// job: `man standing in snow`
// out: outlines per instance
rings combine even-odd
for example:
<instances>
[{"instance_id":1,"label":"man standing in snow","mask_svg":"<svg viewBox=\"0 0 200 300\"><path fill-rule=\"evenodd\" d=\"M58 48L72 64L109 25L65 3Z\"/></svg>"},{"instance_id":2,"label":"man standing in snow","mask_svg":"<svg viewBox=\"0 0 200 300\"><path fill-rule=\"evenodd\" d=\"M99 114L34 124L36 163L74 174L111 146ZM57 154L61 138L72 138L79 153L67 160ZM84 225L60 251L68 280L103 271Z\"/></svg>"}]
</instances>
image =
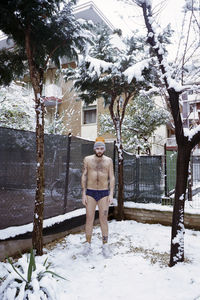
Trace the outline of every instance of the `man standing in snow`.
<instances>
[{"instance_id":1,"label":"man standing in snow","mask_svg":"<svg viewBox=\"0 0 200 300\"><path fill-rule=\"evenodd\" d=\"M86 156L83 163L83 171L81 180L82 188L82 202L86 208L86 226L85 224L86 241L84 249L82 254L86 256L91 253L91 242L94 219L95 215L96 205L98 205L99 213L99 217L102 234L102 243L103 241L102 252L107 259L110 255L110 251L108 245L108 221L107 223L109 206L113 201L113 196L115 180L114 176L112 159L104 155L105 149L105 141L103 137L98 137L95 142L94 147L95 155Z\"/></svg>"}]
</instances>

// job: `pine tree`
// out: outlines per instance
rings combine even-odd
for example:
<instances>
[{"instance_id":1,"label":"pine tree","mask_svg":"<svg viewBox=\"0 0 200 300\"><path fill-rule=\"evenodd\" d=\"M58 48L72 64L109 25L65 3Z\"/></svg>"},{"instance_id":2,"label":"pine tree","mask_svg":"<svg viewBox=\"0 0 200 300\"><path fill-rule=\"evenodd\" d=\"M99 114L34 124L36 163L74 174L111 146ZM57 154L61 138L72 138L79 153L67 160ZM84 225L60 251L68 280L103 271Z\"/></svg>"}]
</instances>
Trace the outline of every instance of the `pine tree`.
<instances>
[{"instance_id":1,"label":"pine tree","mask_svg":"<svg viewBox=\"0 0 200 300\"><path fill-rule=\"evenodd\" d=\"M126 112L122 126L122 143L125 150L133 153L138 155L138 152L145 154L151 154L151 137L156 128L163 124L167 124L166 123L169 117L168 110L157 107L155 103L151 97L145 96L140 96L135 98L127 105ZM115 135L115 129L114 129L112 120L110 118L109 114L100 114L100 133L101 135L107 132L111 132Z\"/></svg>"},{"instance_id":2,"label":"pine tree","mask_svg":"<svg viewBox=\"0 0 200 300\"><path fill-rule=\"evenodd\" d=\"M33 247L40 256L42 254L43 240L42 236L43 220L44 196L44 102L41 96L44 82L44 75L50 62L59 68L61 64L61 58L65 57L75 60L77 55L77 50L83 51L84 45L88 37L83 28L85 24L77 22L72 12L72 8L76 1L69 1L67 3L57 0L33 0L33 1L19 0L15 1L1 1L0 6L0 29L14 42L14 46L11 50L7 49L1 49L0 54L0 69L1 73L0 84L8 85L12 80L21 77L28 68L30 80L33 88L35 101L36 123L36 132L37 168L36 173L37 183L35 201L33 240Z\"/></svg>"},{"instance_id":3,"label":"pine tree","mask_svg":"<svg viewBox=\"0 0 200 300\"><path fill-rule=\"evenodd\" d=\"M66 81L68 78L74 79L74 85L81 99L87 104L91 103L101 97L104 99L105 105L108 105L111 119L116 133L116 145L118 153L118 220L122 220L124 216L123 209L123 201L124 197L123 186L123 155L122 132L122 126L129 101L140 95L140 92L150 92L153 81L157 80L156 76L157 72L149 52L145 52L145 40L140 37L135 33L134 37L130 39L122 39L119 35L119 31L109 35L108 29L99 29L94 34L93 46L89 48L86 56L80 57L78 68L74 70L68 70L65 74Z\"/></svg>"}]
</instances>

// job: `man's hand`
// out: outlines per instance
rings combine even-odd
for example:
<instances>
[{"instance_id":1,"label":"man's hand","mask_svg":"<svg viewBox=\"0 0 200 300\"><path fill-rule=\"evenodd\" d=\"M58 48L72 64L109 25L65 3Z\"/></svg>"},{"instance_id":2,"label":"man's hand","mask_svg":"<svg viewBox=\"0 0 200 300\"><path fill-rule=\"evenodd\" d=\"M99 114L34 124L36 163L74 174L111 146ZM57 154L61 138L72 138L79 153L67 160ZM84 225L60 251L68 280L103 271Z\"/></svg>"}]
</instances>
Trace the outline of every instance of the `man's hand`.
<instances>
[{"instance_id":1,"label":"man's hand","mask_svg":"<svg viewBox=\"0 0 200 300\"><path fill-rule=\"evenodd\" d=\"M114 196L110 195L108 197L108 203L111 204L113 203L113 197Z\"/></svg>"},{"instance_id":2,"label":"man's hand","mask_svg":"<svg viewBox=\"0 0 200 300\"><path fill-rule=\"evenodd\" d=\"M87 204L87 195L84 193L83 192L82 198L82 202L85 207Z\"/></svg>"}]
</instances>

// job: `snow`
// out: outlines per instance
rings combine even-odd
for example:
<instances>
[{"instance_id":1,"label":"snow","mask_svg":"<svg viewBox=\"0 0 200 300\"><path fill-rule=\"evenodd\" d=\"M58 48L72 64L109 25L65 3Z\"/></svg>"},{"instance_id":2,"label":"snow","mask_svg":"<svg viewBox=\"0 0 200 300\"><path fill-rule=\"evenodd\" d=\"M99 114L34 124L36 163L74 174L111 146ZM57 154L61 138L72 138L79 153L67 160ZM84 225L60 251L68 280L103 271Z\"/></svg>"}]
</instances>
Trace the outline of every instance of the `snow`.
<instances>
[{"instance_id":1,"label":"snow","mask_svg":"<svg viewBox=\"0 0 200 300\"><path fill-rule=\"evenodd\" d=\"M32 232L33 228L33 223L30 223L25 225L19 226L14 226L3 229L0 230L0 240L3 240L17 236L21 234L26 234L24 233ZM55 225L75 217L77 217L85 214L85 208L81 208L70 212L44 220L43 224L43 228L51 227L51 226ZM125 201L124 203L124 207L129 208L134 208L151 210L166 211L172 212L173 210L173 206L164 205L152 203L137 203L130 201ZM186 201L185 204L185 213L196 214L200 214L200 210L199 203L200 195L198 194L194 196L193 197L193 201ZM117 207L117 201L115 198L113 201L113 205ZM98 207L95 209L98 210Z\"/></svg>"},{"instance_id":2,"label":"snow","mask_svg":"<svg viewBox=\"0 0 200 300\"><path fill-rule=\"evenodd\" d=\"M109 242L112 253L112 257L108 259L104 259L101 253L101 233L99 225L95 227L93 232L92 247L93 251L90 257L84 257L80 255L85 239L84 233L68 235L62 240L52 249L45 249L45 254L41 257L36 257L36 266L47 258L51 265L50 270L67 279L67 281L61 279L55 284L51 286L59 300L103 300L110 300L114 299L123 300L127 300L131 299L138 300L170 300L174 299L179 300L186 300L199 299L200 295L200 279L199 275L200 263L200 254L199 247L200 231L186 230L185 239L185 263L179 263L172 268L168 268L169 257L171 228L159 225L140 224L134 221L111 221L109 224ZM0 275L6 276L5 263L0 263ZM40 299L37 294L34 299Z\"/></svg>"},{"instance_id":3,"label":"snow","mask_svg":"<svg viewBox=\"0 0 200 300\"><path fill-rule=\"evenodd\" d=\"M109 63L99 59L93 58L92 57L88 55L85 59L85 61L90 63L89 71L93 73L91 74L97 75L99 78L101 74L101 72L105 73L103 72L107 71L113 67L113 64L111 63Z\"/></svg>"},{"instance_id":4,"label":"snow","mask_svg":"<svg viewBox=\"0 0 200 300\"><path fill-rule=\"evenodd\" d=\"M30 232L32 232L33 228L33 223L31 223L21 226L14 226L3 229L0 230L0 240L4 240L8 238L18 236L16 235L24 234ZM72 218L75 217L80 216L85 214L85 210L83 207L82 209L78 209L67 213L63 215L61 215L47 219L44 220L43 224L43 228L46 228L58 223L59 223Z\"/></svg>"},{"instance_id":5,"label":"snow","mask_svg":"<svg viewBox=\"0 0 200 300\"><path fill-rule=\"evenodd\" d=\"M125 76L128 77L128 83L131 83L132 79L135 78L136 78L137 81L143 81L144 79L144 77L142 75L142 71L146 68L148 68L150 60L148 59L146 60L144 60L135 64L127 69L126 70L124 73Z\"/></svg>"},{"instance_id":6,"label":"snow","mask_svg":"<svg viewBox=\"0 0 200 300\"><path fill-rule=\"evenodd\" d=\"M199 132L200 130L200 125L196 126L197 127L190 129L186 128L182 129L184 130L184 136L188 137L189 142L193 137L193 136Z\"/></svg>"}]
</instances>

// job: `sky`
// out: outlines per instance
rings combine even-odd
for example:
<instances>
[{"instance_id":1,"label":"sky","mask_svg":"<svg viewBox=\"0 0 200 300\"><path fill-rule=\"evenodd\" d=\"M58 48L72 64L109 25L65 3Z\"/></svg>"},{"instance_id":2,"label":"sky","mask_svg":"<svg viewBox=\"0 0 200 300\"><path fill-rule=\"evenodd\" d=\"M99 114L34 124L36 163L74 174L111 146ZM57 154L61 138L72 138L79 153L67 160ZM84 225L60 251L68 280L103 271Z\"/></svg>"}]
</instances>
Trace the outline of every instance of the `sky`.
<instances>
[{"instance_id":1,"label":"sky","mask_svg":"<svg viewBox=\"0 0 200 300\"><path fill-rule=\"evenodd\" d=\"M133 30L138 29L141 33L146 35L146 29L144 25L144 21L142 13L142 9L132 3L130 5L130 0L92 0L107 18L113 25L114 27L122 29L123 35L131 36ZM175 31L172 40L171 38L172 44L168 46L169 58L172 62L175 60L177 53L177 47L181 33L182 19L183 15L181 12L186 0L152 0L152 10L155 14L157 23L157 27L165 28L170 22L171 28ZM89 0L78 0L77 5L85 3L90 2ZM129 4L125 2L128 1Z\"/></svg>"},{"instance_id":2,"label":"sky","mask_svg":"<svg viewBox=\"0 0 200 300\"><path fill-rule=\"evenodd\" d=\"M130 33L132 28L136 27L143 31L144 27L144 24L142 16L142 10L133 4L130 5L123 2L123 0L92 0L97 6L111 22L115 27L120 27L125 32ZM185 0L153 0L153 5L152 6L155 12L161 11L158 17L158 21L165 27L171 21L173 28L178 29L180 25L181 19L181 9L184 4ZM77 5L89 2L86 0L79 0Z\"/></svg>"}]
</instances>

